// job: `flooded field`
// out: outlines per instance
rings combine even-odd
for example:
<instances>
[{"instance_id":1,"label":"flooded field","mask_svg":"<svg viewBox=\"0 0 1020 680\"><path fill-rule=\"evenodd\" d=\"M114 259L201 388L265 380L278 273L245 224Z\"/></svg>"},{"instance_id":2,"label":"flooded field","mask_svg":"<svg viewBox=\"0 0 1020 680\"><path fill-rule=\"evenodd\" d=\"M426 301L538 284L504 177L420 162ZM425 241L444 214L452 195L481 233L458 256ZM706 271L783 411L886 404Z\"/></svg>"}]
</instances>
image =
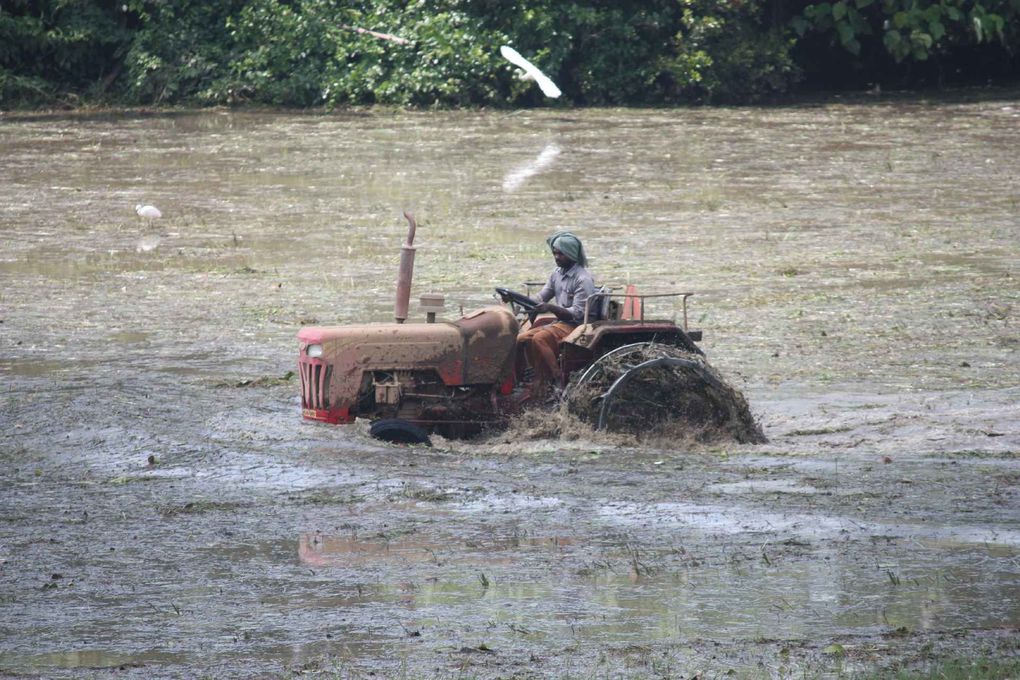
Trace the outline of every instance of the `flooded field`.
<instances>
[{"instance_id":1,"label":"flooded field","mask_svg":"<svg viewBox=\"0 0 1020 680\"><path fill-rule=\"evenodd\" d=\"M826 676L962 656L1016 657L1020 647L1020 92L927 99L918 97L771 108L347 114L198 113L0 117L0 492L0 677L691 677ZM710 361L746 396L770 443L703 446L677 439L646 444L574 428L558 439L538 415L482 442L436 441L432 450L387 446L367 437L367 424L336 427L302 421L295 370L299 327L390 320L405 208L419 216L413 300L426 291L446 295L446 319L493 301L493 288L544 278L552 266L543 238L564 227L583 237L597 280L647 291L691 290L690 320ZM144 221L135 205L155 204L164 217Z\"/></svg>"}]
</instances>

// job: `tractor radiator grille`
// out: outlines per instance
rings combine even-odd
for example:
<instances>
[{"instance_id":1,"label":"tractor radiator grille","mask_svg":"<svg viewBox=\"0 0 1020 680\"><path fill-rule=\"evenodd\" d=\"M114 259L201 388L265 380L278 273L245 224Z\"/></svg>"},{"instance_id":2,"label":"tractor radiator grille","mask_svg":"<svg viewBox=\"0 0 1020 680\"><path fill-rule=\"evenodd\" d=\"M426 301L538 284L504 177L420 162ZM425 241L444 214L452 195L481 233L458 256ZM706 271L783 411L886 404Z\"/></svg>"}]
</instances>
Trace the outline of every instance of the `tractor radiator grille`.
<instances>
[{"instance_id":1,"label":"tractor radiator grille","mask_svg":"<svg viewBox=\"0 0 1020 680\"><path fill-rule=\"evenodd\" d=\"M329 385L332 368L320 359L305 357L300 357L299 362L303 408L320 410L329 408Z\"/></svg>"}]
</instances>

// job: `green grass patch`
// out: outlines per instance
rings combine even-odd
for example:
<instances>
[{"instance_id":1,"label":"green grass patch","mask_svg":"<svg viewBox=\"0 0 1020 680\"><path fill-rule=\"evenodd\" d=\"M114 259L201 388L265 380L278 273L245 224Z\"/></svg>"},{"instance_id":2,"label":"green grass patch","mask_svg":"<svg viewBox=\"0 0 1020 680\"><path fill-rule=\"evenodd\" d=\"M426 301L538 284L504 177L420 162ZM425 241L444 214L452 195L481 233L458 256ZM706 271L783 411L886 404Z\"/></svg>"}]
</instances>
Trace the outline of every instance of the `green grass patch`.
<instances>
[{"instance_id":1,"label":"green grass patch","mask_svg":"<svg viewBox=\"0 0 1020 680\"><path fill-rule=\"evenodd\" d=\"M823 428L813 429L801 429L795 430L790 433L790 436L812 436L817 435L832 434L851 431L853 428L849 426L842 426L840 427Z\"/></svg>"},{"instance_id":2,"label":"green grass patch","mask_svg":"<svg viewBox=\"0 0 1020 680\"><path fill-rule=\"evenodd\" d=\"M359 503L365 500L365 497L349 493L341 494L324 490L316 490L316 491L288 494L288 500L298 505L307 506L316 506L347 505Z\"/></svg>"},{"instance_id":3,"label":"green grass patch","mask_svg":"<svg viewBox=\"0 0 1020 680\"><path fill-rule=\"evenodd\" d=\"M186 502L182 505L166 506L160 508L160 514L166 517L172 517L182 515L199 514L208 512L223 511L232 511L245 506L238 502L230 502L203 500Z\"/></svg>"},{"instance_id":4,"label":"green grass patch","mask_svg":"<svg viewBox=\"0 0 1020 680\"><path fill-rule=\"evenodd\" d=\"M1000 680L1020 678L1020 657L1004 659L954 659L934 662L924 668L916 669L898 669L863 673L854 677L860 680Z\"/></svg>"},{"instance_id":5,"label":"green grass patch","mask_svg":"<svg viewBox=\"0 0 1020 680\"><path fill-rule=\"evenodd\" d=\"M419 501L428 502L441 502L449 500L453 498L454 494L447 491L433 488L412 487L404 489L402 496L407 498Z\"/></svg>"},{"instance_id":6,"label":"green grass patch","mask_svg":"<svg viewBox=\"0 0 1020 680\"><path fill-rule=\"evenodd\" d=\"M138 483L146 483L160 481L162 481L166 478L152 475L141 475L135 476L125 475L113 478L109 480L109 484L116 486L133 484Z\"/></svg>"}]
</instances>

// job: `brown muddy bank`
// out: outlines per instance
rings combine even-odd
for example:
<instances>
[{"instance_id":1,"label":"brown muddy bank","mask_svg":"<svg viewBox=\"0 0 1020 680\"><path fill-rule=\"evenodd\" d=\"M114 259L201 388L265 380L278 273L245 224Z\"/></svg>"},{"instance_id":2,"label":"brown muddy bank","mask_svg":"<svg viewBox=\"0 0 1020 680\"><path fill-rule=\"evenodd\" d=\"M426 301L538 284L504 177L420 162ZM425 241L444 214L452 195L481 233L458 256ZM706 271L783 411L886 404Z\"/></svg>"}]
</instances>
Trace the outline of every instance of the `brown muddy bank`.
<instances>
[{"instance_id":1,"label":"brown muddy bank","mask_svg":"<svg viewBox=\"0 0 1020 680\"><path fill-rule=\"evenodd\" d=\"M645 677L708 674L834 673L962 654L1016 656L1020 604L1020 441L1017 344L1020 103L1020 99L677 111L608 110L334 116L208 113L149 117L74 117L1 121L0 397L0 674L36 676L252 677L308 672L314 676ZM674 437L639 446L623 435L595 435L576 427L550 439L548 422L530 420L485 442L442 442L432 451L381 446L366 437L364 425L341 429L301 422L293 371L300 325L388 320L402 231L401 207L419 215L415 292L445 292L449 314L491 302L491 288L540 278L551 265L542 247L547 231L564 226L581 233L601 281L693 290L691 321L713 366L743 391L770 441L764 445L702 445ZM145 223L133 213L137 203L158 205L165 217Z\"/></svg>"}]
</instances>

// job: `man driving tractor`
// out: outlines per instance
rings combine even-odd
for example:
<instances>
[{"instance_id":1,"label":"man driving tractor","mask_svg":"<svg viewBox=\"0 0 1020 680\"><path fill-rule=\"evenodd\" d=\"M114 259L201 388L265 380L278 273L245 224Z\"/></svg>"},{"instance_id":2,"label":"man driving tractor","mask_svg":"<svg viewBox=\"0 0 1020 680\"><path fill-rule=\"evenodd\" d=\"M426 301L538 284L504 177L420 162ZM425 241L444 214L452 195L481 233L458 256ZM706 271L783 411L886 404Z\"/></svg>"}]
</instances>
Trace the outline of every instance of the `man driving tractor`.
<instances>
[{"instance_id":1,"label":"man driving tractor","mask_svg":"<svg viewBox=\"0 0 1020 680\"><path fill-rule=\"evenodd\" d=\"M674 393L694 391L711 400L722 384L710 371L695 340L701 338L700 331L686 331L686 300L692 293L677 292L642 296L630 285L622 295L623 304L611 304L608 290L595 288L581 241L573 233L556 232L546 240L557 267L534 298L502 287L494 290L511 308L488 305L448 322L404 323L410 292L410 256L415 226L413 216L407 215L410 233L402 248L394 323L303 327L298 334L302 416L307 419L344 425L362 417L371 421L370 435L386 441L425 444L433 432L449 438L472 437L490 428L505 427L527 401L548 399L553 384L561 388L568 378L577 377L570 400L587 415L597 429L615 429L617 421L642 431L650 422L646 414L618 408L624 393L634 376L654 377L664 369L671 371ZM672 298L683 305L684 325L668 319L646 319L642 303L645 297ZM687 397L665 407L663 418L671 418L679 405L686 409ZM705 409L727 413L730 407L713 400ZM531 322L520 324L524 313ZM683 370L684 378L672 374Z\"/></svg>"},{"instance_id":2,"label":"man driving tractor","mask_svg":"<svg viewBox=\"0 0 1020 680\"><path fill-rule=\"evenodd\" d=\"M585 301L595 292L593 278L586 268L587 260L582 243L579 238L570 232L558 231L546 240L557 266L550 275L545 285L533 300L539 303L532 312L536 314L552 313L556 318L555 322L531 327L518 335L518 358L523 353L534 374L527 397L534 400L546 397L554 380L558 382L561 378L558 356L560 343L584 320ZM518 366L522 366L524 362L518 361Z\"/></svg>"}]
</instances>

